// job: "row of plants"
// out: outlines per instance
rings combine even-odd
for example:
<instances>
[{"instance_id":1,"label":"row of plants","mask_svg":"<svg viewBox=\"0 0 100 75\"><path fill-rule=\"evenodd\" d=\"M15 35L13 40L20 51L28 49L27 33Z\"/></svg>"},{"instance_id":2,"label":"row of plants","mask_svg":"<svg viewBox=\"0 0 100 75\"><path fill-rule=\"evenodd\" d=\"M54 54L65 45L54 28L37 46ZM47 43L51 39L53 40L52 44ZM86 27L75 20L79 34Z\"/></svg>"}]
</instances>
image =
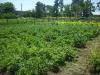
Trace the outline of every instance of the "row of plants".
<instances>
[{"instance_id":1,"label":"row of plants","mask_svg":"<svg viewBox=\"0 0 100 75\"><path fill-rule=\"evenodd\" d=\"M100 30L98 26L89 24L87 25L72 25L72 22L68 24L65 24L52 23L42 24L44 23L35 25L33 24L25 24L7 25L1 25L0 30L0 71L3 73L7 73L10 75L43 75L47 74L48 71L58 72L59 70L59 66L62 66L65 62L66 61L74 61L77 56L77 50L74 48L84 48L86 45L86 41L89 40L90 40L100 34Z\"/></svg>"},{"instance_id":2,"label":"row of plants","mask_svg":"<svg viewBox=\"0 0 100 75\"><path fill-rule=\"evenodd\" d=\"M53 22L55 20L50 20L50 21L47 19L46 18L42 19L30 18L31 17L27 18L21 17L19 18L12 18L14 19L10 18L12 19L8 18L4 19L0 19L0 25L6 25L19 24L27 24L25 23L30 24L41 24L41 22L44 23ZM13 17L14 14L11 13L12 17ZM9 16L11 17L10 14ZM1 14L1 16L2 16L2 15Z\"/></svg>"}]
</instances>

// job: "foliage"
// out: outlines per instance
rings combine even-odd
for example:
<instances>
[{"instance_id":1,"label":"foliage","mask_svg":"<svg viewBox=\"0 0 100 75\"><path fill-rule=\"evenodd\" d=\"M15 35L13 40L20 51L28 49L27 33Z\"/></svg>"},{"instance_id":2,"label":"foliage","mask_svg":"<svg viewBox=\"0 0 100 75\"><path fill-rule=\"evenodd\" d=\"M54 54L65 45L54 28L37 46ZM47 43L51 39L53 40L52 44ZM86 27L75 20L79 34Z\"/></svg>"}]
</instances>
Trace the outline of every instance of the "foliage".
<instances>
[{"instance_id":1,"label":"foliage","mask_svg":"<svg viewBox=\"0 0 100 75\"><path fill-rule=\"evenodd\" d=\"M4 14L0 14L0 18L3 19L13 19L17 18L17 17L15 13L2 13Z\"/></svg>"},{"instance_id":2,"label":"foliage","mask_svg":"<svg viewBox=\"0 0 100 75\"><path fill-rule=\"evenodd\" d=\"M80 12L79 16L84 17L88 17L92 15L92 11L94 11L95 10L93 4L92 5L91 0L85 0L87 1L79 0L72 0L72 9L75 13L76 11L76 16L78 12L79 14Z\"/></svg>"},{"instance_id":3,"label":"foliage","mask_svg":"<svg viewBox=\"0 0 100 75\"><path fill-rule=\"evenodd\" d=\"M60 10L60 15L63 16L63 11L64 5L63 1L64 2L63 0L59 0L59 4Z\"/></svg>"},{"instance_id":4,"label":"foliage","mask_svg":"<svg viewBox=\"0 0 100 75\"><path fill-rule=\"evenodd\" d=\"M45 5L43 3L39 2L37 2L36 7L36 18L41 18L45 16Z\"/></svg>"},{"instance_id":5,"label":"foliage","mask_svg":"<svg viewBox=\"0 0 100 75\"><path fill-rule=\"evenodd\" d=\"M79 4L73 4L71 8L72 12L73 12L75 17L77 18L80 13L81 9L81 8Z\"/></svg>"},{"instance_id":6,"label":"foliage","mask_svg":"<svg viewBox=\"0 0 100 75\"><path fill-rule=\"evenodd\" d=\"M7 19L16 18L15 12L15 8L13 4L10 2L6 2L4 3L0 3L0 19L2 19L6 18Z\"/></svg>"},{"instance_id":7,"label":"foliage","mask_svg":"<svg viewBox=\"0 0 100 75\"><path fill-rule=\"evenodd\" d=\"M53 13L54 17L58 17L59 13L59 0L55 0L54 9L53 8L54 15Z\"/></svg>"},{"instance_id":8,"label":"foliage","mask_svg":"<svg viewBox=\"0 0 100 75\"><path fill-rule=\"evenodd\" d=\"M16 24L4 25L0 25L1 26L0 29L0 70L6 68L9 73L14 75L42 75L40 74L44 75L48 72L46 71L54 70L52 71L59 70L59 66L63 65L65 62L66 61L73 61L77 55L77 50L73 47L73 43L74 45L78 45L82 44L82 46L85 46L86 42L85 44L84 40L86 41L93 37L91 36L97 35L95 36L99 35L99 27L94 24L92 26L91 23L75 22L65 22L63 23L59 21L59 23L57 24L53 22L48 22L40 24L38 22L36 25L32 24ZM86 39L86 40L84 39L85 37ZM89 34L91 35L88 35Z\"/></svg>"},{"instance_id":9,"label":"foliage","mask_svg":"<svg viewBox=\"0 0 100 75\"><path fill-rule=\"evenodd\" d=\"M91 66L91 70L94 74L95 73L99 74L100 72L100 51L99 50L92 52L91 57L91 58L90 62L92 67Z\"/></svg>"},{"instance_id":10,"label":"foliage","mask_svg":"<svg viewBox=\"0 0 100 75\"><path fill-rule=\"evenodd\" d=\"M0 3L0 9L1 13L10 13L15 11L15 9L14 5L10 2L6 2L4 3Z\"/></svg>"},{"instance_id":11,"label":"foliage","mask_svg":"<svg viewBox=\"0 0 100 75\"><path fill-rule=\"evenodd\" d=\"M53 16L53 6L49 5L46 5L46 15L49 16Z\"/></svg>"},{"instance_id":12,"label":"foliage","mask_svg":"<svg viewBox=\"0 0 100 75\"><path fill-rule=\"evenodd\" d=\"M34 11L33 13L30 11L24 11L23 13L23 17L32 17L32 14L34 14Z\"/></svg>"},{"instance_id":13,"label":"foliage","mask_svg":"<svg viewBox=\"0 0 100 75\"><path fill-rule=\"evenodd\" d=\"M64 5L63 0L55 0L53 8L53 15L54 17L63 16L63 11Z\"/></svg>"},{"instance_id":14,"label":"foliage","mask_svg":"<svg viewBox=\"0 0 100 75\"><path fill-rule=\"evenodd\" d=\"M88 0L84 2L83 5L83 17L87 17L91 16L92 12L91 13L92 7L92 3Z\"/></svg>"},{"instance_id":15,"label":"foliage","mask_svg":"<svg viewBox=\"0 0 100 75\"><path fill-rule=\"evenodd\" d=\"M73 46L78 48L82 48L86 47L86 42L87 38L83 37L83 35L77 34L79 35L75 35L74 42L73 41Z\"/></svg>"},{"instance_id":16,"label":"foliage","mask_svg":"<svg viewBox=\"0 0 100 75\"><path fill-rule=\"evenodd\" d=\"M74 16L73 15L71 8L71 5L65 5L64 8L64 15L68 17Z\"/></svg>"}]
</instances>

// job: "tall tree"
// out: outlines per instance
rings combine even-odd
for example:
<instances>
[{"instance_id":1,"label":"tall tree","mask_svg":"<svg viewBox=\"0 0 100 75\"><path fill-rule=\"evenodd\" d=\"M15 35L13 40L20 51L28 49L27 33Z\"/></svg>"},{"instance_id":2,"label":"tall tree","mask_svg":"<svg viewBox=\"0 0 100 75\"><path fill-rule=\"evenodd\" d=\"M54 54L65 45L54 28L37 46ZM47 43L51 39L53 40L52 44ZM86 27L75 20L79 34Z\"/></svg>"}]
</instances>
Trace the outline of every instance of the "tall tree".
<instances>
[{"instance_id":1,"label":"tall tree","mask_svg":"<svg viewBox=\"0 0 100 75\"><path fill-rule=\"evenodd\" d=\"M3 13L4 12L3 7L3 3L0 3L0 13Z\"/></svg>"},{"instance_id":2,"label":"tall tree","mask_svg":"<svg viewBox=\"0 0 100 75\"><path fill-rule=\"evenodd\" d=\"M64 5L63 0L59 0L59 4L60 10L61 15L63 15L63 11Z\"/></svg>"},{"instance_id":3,"label":"tall tree","mask_svg":"<svg viewBox=\"0 0 100 75\"><path fill-rule=\"evenodd\" d=\"M77 16L80 16L81 9L80 5L76 4L73 4L71 8L71 10L73 13L76 19L77 18L79 17Z\"/></svg>"},{"instance_id":4,"label":"tall tree","mask_svg":"<svg viewBox=\"0 0 100 75\"><path fill-rule=\"evenodd\" d=\"M49 5L47 5L46 8L46 13L48 16L52 16L53 14L53 6Z\"/></svg>"},{"instance_id":5,"label":"tall tree","mask_svg":"<svg viewBox=\"0 0 100 75\"><path fill-rule=\"evenodd\" d=\"M42 18L45 14L45 5L43 3L39 2L37 2L36 7L36 18Z\"/></svg>"},{"instance_id":6,"label":"tall tree","mask_svg":"<svg viewBox=\"0 0 100 75\"><path fill-rule=\"evenodd\" d=\"M72 4L79 4L85 0L72 0Z\"/></svg>"},{"instance_id":7,"label":"tall tree","mask_svg":"<svg viewBox=\"0 0 100 75\"><path fill-rule=\"evenodd\" d=\"M92 5L91 0L87 0L84 2L83 11L83 17L87 17L91 16L92 12L91 11L93 10L91 10L93 6Z\"/></svg>"},{"instance_id":8,"label":"tall tree","mask_svg":"<svg viewBox=\"0 0 100 75\"><path fill-rule=\"evenodd\" d=\"M15 8L13 4L11 2L7 2L3 4L3 9L4 13L9 13L13 12L14 13L15 12Z\"/></svg>"},{"instance_id":9,"label":"tall tree","mask_svg":"<svg viewBox=\"0 0 100 75\"><path fill-rule=\"evenodd\" d=\"M54 17L58 17L59 15L59 0L55 0L55 2L53 10L54 14L53 15Z\"/></svg>"},{"instance_id":10,"label":"tall tree","mask_svg":"<svg viewBox=\"0 0 100 75\"><path fill-rule=\"evenodd\" d=\"M85 17L89 17L92 13L91 14L92 5L91 0L72 0L72 4L73 6L77 6L81 8L79 12L81 12L81 16Z\"/></svg>"},{"instance_id":11,"label":"tall tree","mask_svg":"<svg viewBox=\"0 0 100 75\"><path fill-rule=\"evenodd\" d=\"M8 18L6 19L12 18L16 18L15 12L15 8L13 4L10 2L6 2L4 3L0 3L0 18Z\"/></svg>"},{"instance_id":12,"label":"tall tree","mask_svg":"<svg viewBox=\"0 0 100 75\"><path fill-rule=\"evenodd\" d=\"M68 17L71 17L73 14L71 9L71 5L65 5L64 8L64 15Z\"/></svg>"},{"instance_id":13,"label":"tall tree","mask_svg":"<svg viewBox=\"0 0 100 75\"><path fill-rule=\"evenodd\" d=\"M79 5L82 5L84 1L85 0L72 0L72 3L71 8L73 12L75 17L77 18L78 15L79 17L81 13L82 14L83 10L81 10L81 6ZM82 16L82 15L81 15L81 16Z\"/></svg>"}]
</instances>

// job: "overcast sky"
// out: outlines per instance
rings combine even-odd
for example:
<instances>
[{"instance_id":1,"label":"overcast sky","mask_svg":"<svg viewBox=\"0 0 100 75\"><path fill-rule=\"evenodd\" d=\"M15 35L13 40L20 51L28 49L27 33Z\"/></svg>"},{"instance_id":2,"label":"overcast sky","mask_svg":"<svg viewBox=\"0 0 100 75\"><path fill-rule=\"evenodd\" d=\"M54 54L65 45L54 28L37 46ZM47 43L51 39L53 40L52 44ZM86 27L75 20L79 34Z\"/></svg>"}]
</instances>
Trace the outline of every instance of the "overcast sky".
<instances>
[{"instance_id":1,"label":"overcast sky","mask_svg":"<svg viewBox=\"0 0 100 75\"><path fill-rule=\"evenodd\" d=\"M0 0L0 2L3 2L1 3L6 2L12 2L15 6L16 10L21 10L21 2L23 6L23 8L24 12L26 10L32 10L35 6L37 1L38 2L39 1L47 5L53 5L55 0ZM72 1L73 0L64 0L64 4L70 4ZM96 3L100 1L100 0L92 0L93 3Z\"/></svg>"}]
</instances>

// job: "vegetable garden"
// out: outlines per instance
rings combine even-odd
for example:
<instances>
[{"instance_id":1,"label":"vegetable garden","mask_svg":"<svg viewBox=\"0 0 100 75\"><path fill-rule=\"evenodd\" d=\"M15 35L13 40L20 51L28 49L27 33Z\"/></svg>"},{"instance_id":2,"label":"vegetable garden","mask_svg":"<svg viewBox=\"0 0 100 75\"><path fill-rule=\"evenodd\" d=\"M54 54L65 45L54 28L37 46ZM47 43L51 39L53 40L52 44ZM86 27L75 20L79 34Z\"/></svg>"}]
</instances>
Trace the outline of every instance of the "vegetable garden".
<instances>
[{"instance_id":1,"label":"vegetable garden","mask_svg":"<svg viewBox=\"0 0 100 75\"><path fill-rule=\"evenodd\" d=\"M20 24L16 24L0 25L0 71L3 73L7 72L8 75L46 75L48 71L58 72L59 70L59 66L61 66L65 64L65 62L73 62L77 56L77 48L85 48L86 46L86 42L89 40L91 40L100 34L100 30L99 23L95 23L89 22L91 23L83 22L63 22L57 21L59 22L49 22L38 24L37 22L35 25L32 23ZM100 65L100 61L99 63L99 60L97 64ZM100 71L100 66L98 70ZM96 58L92 58L93 60ZM95 63L94 61L93 63ZM99 58L99 55L98 56Z\"/></svg>"}]
</instances>

